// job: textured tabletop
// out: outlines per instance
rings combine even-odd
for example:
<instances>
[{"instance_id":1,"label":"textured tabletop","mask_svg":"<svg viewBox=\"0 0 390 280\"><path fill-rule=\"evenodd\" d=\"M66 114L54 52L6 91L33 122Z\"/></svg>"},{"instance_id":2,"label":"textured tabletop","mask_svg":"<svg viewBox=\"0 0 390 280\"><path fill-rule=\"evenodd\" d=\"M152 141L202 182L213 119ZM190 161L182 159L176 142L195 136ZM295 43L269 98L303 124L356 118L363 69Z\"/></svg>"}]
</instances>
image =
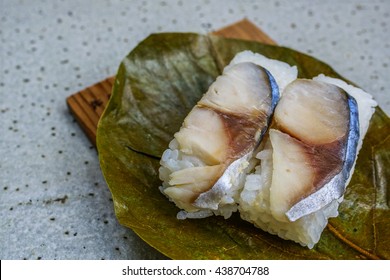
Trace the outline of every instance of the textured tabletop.
<instances>
[{"instance_id":1,"label":"textured tabletop","mask_svg":"<svg viewBox=\"0 0 390 280\"><path fill-rule=\"evenodd\" d=\"M162 1L79 0L0 0L0 234L0 259L159 259L165 257L146 244L129 229L119 225L115 217L111 196L100 170L97 153L70 114L65 102L66 97L109 76L114 75L121 60L139 42L151 33L170 31L207 33L247 17L280 44L310 54L329 64L344 77L354 82L373 95L386 113L390 114L390 41L390 0L305 1L251 1L245 0L203 1L166 0Z\"/></svg>"}]
</instances>

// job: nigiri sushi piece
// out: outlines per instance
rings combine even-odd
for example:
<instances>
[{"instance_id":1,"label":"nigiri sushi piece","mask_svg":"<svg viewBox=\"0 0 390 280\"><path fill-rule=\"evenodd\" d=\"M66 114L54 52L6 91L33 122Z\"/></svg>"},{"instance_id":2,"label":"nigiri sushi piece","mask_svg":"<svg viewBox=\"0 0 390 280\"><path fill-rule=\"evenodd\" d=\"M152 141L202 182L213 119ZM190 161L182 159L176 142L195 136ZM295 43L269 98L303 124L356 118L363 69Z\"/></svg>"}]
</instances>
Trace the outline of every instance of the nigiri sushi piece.
<instances>
[{"instance_id":1,"label":"nigiri sushi piece","mask_svg":"<svg viewBox=\"0 0 390 280\"><path fill-rule=\"evenodd\" d=\"M276 104L279 99L279 90L273 74L257 64L249 61L260 55L244 52L247 61L233 62L228 65L185 119L180 130L176 133L167 150L163 153L160 163L159 175L163 183L160 190L182 210L177 215L178 219L193 218L203 218L214 214L223 216L227 219L237 208L237 203L239 192L243 185L254 151L258 148L263 136L267 129ZM282 70L294 72L292 79L296 79L296 68L283 63Z\"/></svg>"},{"instance_id":2,"label":"nigiri sushi piece","mask_svg":"<svg viewBox=\"0 0 390 280\"><path fill-rule=\"evenodd\" d=\"M321 234L328 222L328 218L338 216L338 206L342 199L347 185L353 172L354 165L376 103L369 94L340 80L321 75L313 80L297 79L289 84L282 93L282 97L275 110L273 123L269 132L264 148L256 157L261 161L254 173L247 176L246 182L239 199L239 210L242 218L253 223L257 227L286 239L294 241L311 248L319 241Z\"/></svg>"}]
</instances>

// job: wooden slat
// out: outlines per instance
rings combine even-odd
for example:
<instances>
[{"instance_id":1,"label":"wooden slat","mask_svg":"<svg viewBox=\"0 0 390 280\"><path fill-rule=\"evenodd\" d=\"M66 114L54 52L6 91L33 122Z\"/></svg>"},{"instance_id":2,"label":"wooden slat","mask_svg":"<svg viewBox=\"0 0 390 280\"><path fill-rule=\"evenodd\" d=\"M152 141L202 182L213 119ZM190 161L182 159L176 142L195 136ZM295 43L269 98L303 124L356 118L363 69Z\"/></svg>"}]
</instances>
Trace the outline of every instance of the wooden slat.
<instances>
[{"instance_id":1,"label":"wooden slat","mask_svg":"<svg viewBox=\"0 0 390 280\"><path fill-rule=\"evenodd\" d=\"M114 82L114 77L110 77L87 88L68 97L66 101L69 108L71 112L91 142L92 144L96 146L96 133L98 122L108 102Z\"/></svg>"},{"instance_id":2,"label":"wooden slat","mask_svg":"<svg viewBox=\"0 0 390 280\"><path fill-rule=\"evenodd\" d=\"M96 133L98 122L108 102L115 79L115 77L110 77L70 96L66 100L69 109L93 145L96 145ZM248 20L245 19L238 22L216 31L213 34L228 38L232 38L256 41L268 44L277 44L269 36Z\"/></svg>"},{"instance_id":3,"label":"wooden slat","mask_svg":"<svg viewBox=\"0 0 390 280\"><path fill-rule=\"evenodd\" d=\"M267 44L276 45L276 42L258 27L248 20L246 19L240 21L217 31L213 32L213 34L229 38L248 40L261 42Z\"/></svg>"}]
</instances>

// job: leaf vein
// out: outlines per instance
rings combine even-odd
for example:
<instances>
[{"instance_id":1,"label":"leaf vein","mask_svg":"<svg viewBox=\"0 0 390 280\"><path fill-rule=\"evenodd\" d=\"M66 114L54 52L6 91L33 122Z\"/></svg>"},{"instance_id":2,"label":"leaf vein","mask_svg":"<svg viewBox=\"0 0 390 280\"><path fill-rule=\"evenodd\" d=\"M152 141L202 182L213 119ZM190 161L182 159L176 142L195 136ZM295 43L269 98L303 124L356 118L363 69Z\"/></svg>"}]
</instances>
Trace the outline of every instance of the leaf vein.
<instances>
[{"instance_id":1,"label":"leaf vein","mask_svg":"<svg viewBox=\"0 0 390 280\"><path fill-rule=\"evenodd\" d=\"M346 244L350 247L354 249L369 259L380 260L380 257L376 256L378 255L373 254L362 248L356 244L346 238L333 226L329 223L328 223L327 227L335 236L337 238Z\"/></svg>"}]
</instances>

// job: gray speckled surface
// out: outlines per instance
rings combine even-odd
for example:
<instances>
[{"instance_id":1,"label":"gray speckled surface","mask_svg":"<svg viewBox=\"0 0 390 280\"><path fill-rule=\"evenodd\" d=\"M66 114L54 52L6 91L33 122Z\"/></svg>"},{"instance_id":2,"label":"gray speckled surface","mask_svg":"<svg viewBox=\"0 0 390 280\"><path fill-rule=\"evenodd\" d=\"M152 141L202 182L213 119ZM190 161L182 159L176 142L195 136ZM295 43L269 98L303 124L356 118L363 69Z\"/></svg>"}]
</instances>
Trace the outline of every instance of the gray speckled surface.
<instances>
[{"instance_id":1,"label":"gray speckled surface","mask_svg":"<svg viewBox=\"0 0 390 280\"><path fill-rule=\"evenodd\" d=\"M343 76L355 82L374 96L388 115L390 111L390 41L390 0L301 1L232 1L197 1L171 0L159 1L77 0L0 0L0 7L0 203L0 259L152 259L164 257L141 240L130 230L119 225L114 215L111 197L100 171L96 152L69 113L65 103L66 97L115 73L120 61L136 44L150 33L168 31L188 31L206 33L246 17L259 26L280 44L308 53L330 64Z\"/></svg>"}]
</instances>

